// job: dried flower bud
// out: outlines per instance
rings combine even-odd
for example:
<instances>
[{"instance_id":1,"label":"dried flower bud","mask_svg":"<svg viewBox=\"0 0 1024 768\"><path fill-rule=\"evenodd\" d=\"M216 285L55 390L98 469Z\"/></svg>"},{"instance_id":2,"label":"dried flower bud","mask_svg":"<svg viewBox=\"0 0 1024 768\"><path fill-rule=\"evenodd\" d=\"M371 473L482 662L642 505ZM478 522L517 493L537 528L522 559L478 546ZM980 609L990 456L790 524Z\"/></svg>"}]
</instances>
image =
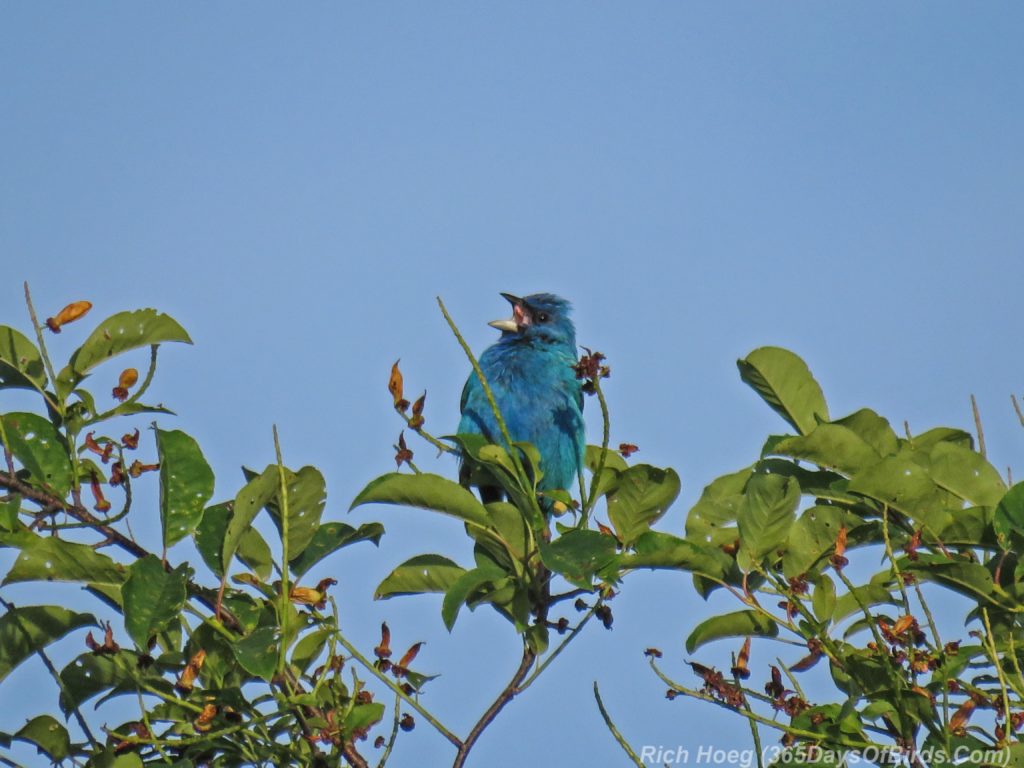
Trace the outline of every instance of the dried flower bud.
<instances>
[{"instance_id":1,"label":"dried flower bud","mask_svg":"<svg viewBox=\"0 0 1024 768\"><path fill-rule=\"evenodd\" d=\"M92 307L91 301L78 301L67 305L54 317L47 318L45 322L46 326L54 333L60 333L62 326L75 321L79 319L87 313Z\"/></svg>"},{"instance_id":2,"label":"dried flower bud","mask_svg":"<svg viewBox=\"0 0 1024 768\"><path fill-rule=\"evenodd\" d=\"M134 368L127 368L120 374L117 386L112 390L112 396L119 401L124 402L128 397L128 390L138 382L138 371Z\"/></svg>"}]
</instances>

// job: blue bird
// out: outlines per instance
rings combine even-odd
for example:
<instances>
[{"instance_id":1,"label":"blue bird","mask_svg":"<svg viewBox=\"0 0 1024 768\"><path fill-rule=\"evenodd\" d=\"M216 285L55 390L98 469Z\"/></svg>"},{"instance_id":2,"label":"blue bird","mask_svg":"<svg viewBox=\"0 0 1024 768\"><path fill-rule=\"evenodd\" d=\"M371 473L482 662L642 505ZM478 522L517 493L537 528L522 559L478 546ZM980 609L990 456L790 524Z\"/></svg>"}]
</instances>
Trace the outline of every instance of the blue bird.
<instances>
[{"instance_id":1,"label":"blue bird","mask_svg":"<svg viewBox=\"0 0 1024 768\"><path fill-rule=\"evenodd\" d=\"M503 293L512 306L513 318L489 323L502 332L501 337L479 357L480 367L491 388L512 440L529 442L539 450L543 475L538 490L572 489L582 466L585 443L581 382L576 378L574 367L577 361L575 329L570 317L571 306L568 301L549 293L538 293L521 298ZM475 370L469 376L462 394L459 433L482 434L490 443L503 444L500 430ZM480 488L485 501L496 500L495 490ZM462 481L468 482L469 469L463 464Z\"/></svg>"}]
</instances>

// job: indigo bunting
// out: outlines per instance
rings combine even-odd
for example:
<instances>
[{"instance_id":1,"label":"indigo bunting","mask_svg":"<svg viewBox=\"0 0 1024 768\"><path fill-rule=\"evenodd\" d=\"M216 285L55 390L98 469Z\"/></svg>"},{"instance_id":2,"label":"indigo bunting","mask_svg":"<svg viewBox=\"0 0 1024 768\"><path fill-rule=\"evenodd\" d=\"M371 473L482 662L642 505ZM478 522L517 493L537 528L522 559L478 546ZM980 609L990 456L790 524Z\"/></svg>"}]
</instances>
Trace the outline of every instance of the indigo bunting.
<instances>
[{"instance_id":1,"label":"indigo bunting","mask_svg":"<svg viewBox=\"0 0 1024 768\"><path fill-rule=\"evenodd\" d=\"M512 306L513 318L489 323L502 332L501 337L479 357L480 367L491 388L512 440L532 443L540 453L543 476L538 485L539 490L570 489L581 469L585 444L582 389L574 370L577 359L574 325L569 317L571 306L566 300L548 293L539 293L521 298L503 293ZM482 434L490 443L503 444L498 425L475 370L469 376L462 394L459 433ZM481 488L481 495L486 502L498 498L494 490ZM468 469L464 463L462 480L468 482Z\"/></svg>"}]
</instances>

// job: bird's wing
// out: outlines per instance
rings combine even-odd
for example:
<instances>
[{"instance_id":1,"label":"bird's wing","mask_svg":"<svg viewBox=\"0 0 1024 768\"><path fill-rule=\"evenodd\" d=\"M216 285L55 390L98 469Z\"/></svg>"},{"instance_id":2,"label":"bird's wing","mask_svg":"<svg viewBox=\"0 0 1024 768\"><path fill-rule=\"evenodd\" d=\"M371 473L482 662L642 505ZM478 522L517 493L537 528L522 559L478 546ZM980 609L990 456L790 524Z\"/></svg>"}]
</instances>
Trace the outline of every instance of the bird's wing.
<instances>
[{"instance_id":1,"label":"bird's wing","mask_svg":"<svg viewBox=\"0 0 1024 768\"><path fill-rule=\"evenodd\" d=\"M461 395L460 408L460 413L464 413L469 398L472 390L476 386L478 386L478 379L475 371L473 371L467 379Z\"/></svg>"}]
</instances>

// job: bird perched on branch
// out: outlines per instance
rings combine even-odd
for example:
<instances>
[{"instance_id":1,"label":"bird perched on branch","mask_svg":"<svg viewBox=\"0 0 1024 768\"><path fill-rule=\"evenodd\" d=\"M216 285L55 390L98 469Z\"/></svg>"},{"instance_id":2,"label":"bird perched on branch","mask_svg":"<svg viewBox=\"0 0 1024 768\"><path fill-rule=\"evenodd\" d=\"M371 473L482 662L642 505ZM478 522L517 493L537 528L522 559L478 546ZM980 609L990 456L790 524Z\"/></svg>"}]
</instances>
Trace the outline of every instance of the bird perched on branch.
<instances>
[{"instance_id":1,"label":"bird perched on branch","mask_svg":"<svg viewBox=\"0 0 1024 768\"><path fill-rule=\"evenodd\" d=\"M513 317L489 323L502 332L501 337L479 357L480 367L491 389L512 440L532 443L540 453L543 475L538 490L571 489L582 466L584 449L583 394L574 369L577 359L574 325L570 319L571 306L568 301L549 293L537 293L522 298L502 293L512 306ZM482 434L491 443L503 445L502 434L475 370L467 380L462 395L459 433ZM485 501L495 500L496 495L493 489L480 489ZM468 470L463 466L463 481L468 482Z\"/></svg>"}]
</instances>

